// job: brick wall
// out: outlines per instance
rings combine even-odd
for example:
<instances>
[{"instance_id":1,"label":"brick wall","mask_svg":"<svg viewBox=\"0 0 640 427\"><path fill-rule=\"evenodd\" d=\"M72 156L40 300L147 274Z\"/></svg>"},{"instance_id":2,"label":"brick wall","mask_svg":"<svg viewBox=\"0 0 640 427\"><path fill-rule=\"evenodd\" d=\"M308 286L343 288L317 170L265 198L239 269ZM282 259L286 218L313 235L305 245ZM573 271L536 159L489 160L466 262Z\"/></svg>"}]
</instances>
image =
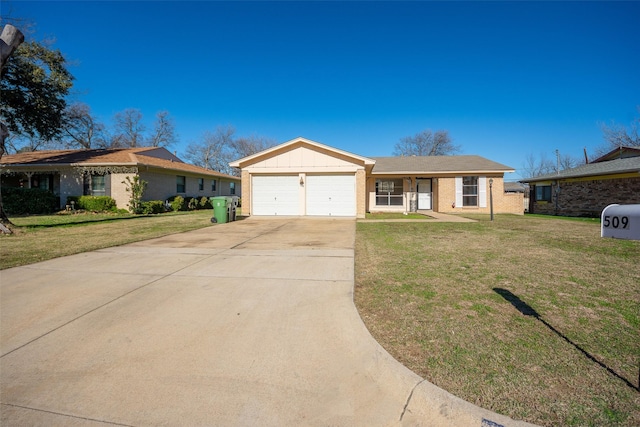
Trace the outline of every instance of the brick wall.
<instances>
[{"instance_id":1,"label":"brick wall","mask_svg":"<svg viewBox=\"0 0 640 427\"><path fill-rule=\"evenodd\" d=\"M359 218L365 218L367 200L366 177L366 173L364 169L358 169L355 174L356 186L356 216Z\"/></svg>"},{"instance_id":2,"label":"brick wall","mask_svg":"<svg viewBox=\"0 0 640 427\"><path fill-rule=\"evenodd\" d=\"M456 200L455 189L455 176L437 178L437 191L433 194L437 199L437 205L434 205L434 211L445 213L477 213L488 214L491 212L490 201L490 190L488 180L493 179L492 191L493 195L493 206L495 214L524 214L524 193L504 193L504 178L500 176L487 176L486 193L486 207L482 208L478 207L471 207L453 206Z\"/></svg>"},{"instance_id":3,"label":"brick wall","mask_svg":"<svg viewBox=\"0 0 640 427\"><path fill-rule=\"evenodd\" d=\"M532 213L569 216L599 217L603 209L610 204L640 204L640 177L638 178L600 179L601 180L578 181L569 182L565 181L560 181L560 190L558 196L556 210L556 185L552 183L552 202L535 202L535 188L532 184Z\"/></svg>"}]
</instances>

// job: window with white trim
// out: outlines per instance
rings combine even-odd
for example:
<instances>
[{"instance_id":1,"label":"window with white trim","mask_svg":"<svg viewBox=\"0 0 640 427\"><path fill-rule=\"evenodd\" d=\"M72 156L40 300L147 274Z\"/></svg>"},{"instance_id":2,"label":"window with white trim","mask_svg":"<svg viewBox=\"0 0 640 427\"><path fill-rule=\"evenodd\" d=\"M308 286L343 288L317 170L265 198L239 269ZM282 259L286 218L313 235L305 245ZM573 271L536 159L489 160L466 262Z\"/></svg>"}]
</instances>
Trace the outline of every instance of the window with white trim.
<instances>
[{"instance_id":1,"label":"window with white trim","mask_svg":"<svg viewBox=\"0 0 640 427\"><path fill-rule=\"evenodd\" d=\"M478 176L463 176L462 179L462 193L463 207L478 207Z\"/></svg>"},{"instance_id":2,"label":"window with white trim","mask_svg":"<svg viewBox=\"0 0 640 427\"><path fill-rule=\"evenodd\" d=\"M375 184L376 194L376 206L403 206L403 179L377 179Z\"/></svg>"}]
</instances>

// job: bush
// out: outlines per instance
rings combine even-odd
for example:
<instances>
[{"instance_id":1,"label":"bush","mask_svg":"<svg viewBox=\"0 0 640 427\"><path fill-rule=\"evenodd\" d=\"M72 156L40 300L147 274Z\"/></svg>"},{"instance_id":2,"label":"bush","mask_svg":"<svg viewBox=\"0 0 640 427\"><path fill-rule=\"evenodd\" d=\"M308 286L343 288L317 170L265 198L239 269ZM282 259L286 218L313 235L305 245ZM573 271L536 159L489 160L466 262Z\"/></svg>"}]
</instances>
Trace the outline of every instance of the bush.
<instances>
[{"instance_id":1,"label":"bush","mask_svg":"<svg viewBox=\"0 0 640 427\"><path fill-rule=\"evenodd\" d=\"M75 208L80 209L97 212L116 211L116 203L114 199L108 196L68 196L67 199L67 204L71 204L71 200L75 202Z\"/></svg>"},{"instance_id":2,"label":"bush","mask_svg":"<svg viewBox=\"0 0 640 427\"><path fill-rule=\"evenodd\" d=\"M192 197L186 197L185 200L188 210L196 210L198 206L198 201L196 198Z\"/></svg>"},{"instance_id":3,"label":"bush","mask_svg":"<svg viewBox=\"0 0 640 427\"><path fill-rule=\"evenodd\" d=\"M209 198L204 196L200 199L198 209L212 209L213 207Z\"/></svg>"},{"instance_id":4,"label":"bush","mask_svg":"<svg viewBox=\"0 0 640 427\"><path fill-rule=\"evenodd\" d=\"M59 197L48 191L37 188L3 188L2 191L3 206L8 215L41 214L48 214L58 210L60 201Z\"/></svg>"},{"instance_id":5,"label":"bush","mask_svg":"<svg viewBox=\"0 0 640 427\"><path fill-rule=\"evenodd\" d=\"M141 213L146 215L153 214L160 214L165 212L165 206L163 201L159 200L155 200L151 201L144 201L140 203L141 207Z\"/></svg>"},{"instance_id":6,"label":"bush","mask_svg":"<svg viewBox=\"0 0 640 427\"><path fill-rule=\"evenodd\" d=\"M179 196L174 196L168 199L169 202L173 211L179 211L186 210L185 203L185 199L181 196L177 195Z\"/></svg>"}]
</instances>

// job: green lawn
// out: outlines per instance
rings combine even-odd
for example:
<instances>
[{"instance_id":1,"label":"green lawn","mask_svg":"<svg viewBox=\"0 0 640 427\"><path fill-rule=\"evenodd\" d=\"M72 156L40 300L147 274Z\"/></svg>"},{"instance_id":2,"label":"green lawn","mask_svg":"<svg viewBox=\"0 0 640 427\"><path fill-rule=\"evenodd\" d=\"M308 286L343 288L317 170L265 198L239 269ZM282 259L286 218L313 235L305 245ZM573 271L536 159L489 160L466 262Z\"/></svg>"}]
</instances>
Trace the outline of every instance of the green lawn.
<instances>
[{"instance_id":1,"label":"green lawn","mask_svg":"<svg viewBox=\"0 0 640 427\"><path fill-rule=\"evenodd\" d=\"M0 269L18 266L97 249L129 243L195 229L211 226L210 218L214 215L212 210L200 210L191 212L178 212L149 216L136 216L129 214L100 214L86 213L70 215L39 215L9 218L16 226L12 235L0 235L0 243L2 247L0 254Z\"/></svg>"},{"instance_id":2,"label":"green lawn","mask_svg":"<svg viewBox=\"0 0 640 427\"><path fill-rule=\"evenodd\" d=\"M640 363L640 242L601 238L598 220L569 220L562 218L498 215L493 223L485 216L475 216L477 223L358 223L356 242L356 278L355 301L363 320L375 338L396 358L415 372L463 399L514 418L549 426L640 426L640 393L637 389Z\"/></svg>"}]
</instances>

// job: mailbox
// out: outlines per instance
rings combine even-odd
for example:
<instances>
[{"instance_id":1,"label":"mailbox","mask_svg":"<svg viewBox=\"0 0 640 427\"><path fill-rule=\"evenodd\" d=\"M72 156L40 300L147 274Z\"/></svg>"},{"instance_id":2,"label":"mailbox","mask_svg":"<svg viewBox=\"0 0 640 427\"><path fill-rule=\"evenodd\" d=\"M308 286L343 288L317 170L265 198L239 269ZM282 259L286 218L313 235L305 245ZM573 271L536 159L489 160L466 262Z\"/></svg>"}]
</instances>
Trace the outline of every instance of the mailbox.
<instances>
[{"instance_id":1,"label":"mailbox","mask_svg":"<svg viewBox=\"0 0 640 427\"><path fill-rule=\"evenodd\" d=\"M620 205L616 204L612 204L603 209L601 216L601 237L608 237L632 240L640 240L640 204Z\"/></svg>"}]
</instances>

